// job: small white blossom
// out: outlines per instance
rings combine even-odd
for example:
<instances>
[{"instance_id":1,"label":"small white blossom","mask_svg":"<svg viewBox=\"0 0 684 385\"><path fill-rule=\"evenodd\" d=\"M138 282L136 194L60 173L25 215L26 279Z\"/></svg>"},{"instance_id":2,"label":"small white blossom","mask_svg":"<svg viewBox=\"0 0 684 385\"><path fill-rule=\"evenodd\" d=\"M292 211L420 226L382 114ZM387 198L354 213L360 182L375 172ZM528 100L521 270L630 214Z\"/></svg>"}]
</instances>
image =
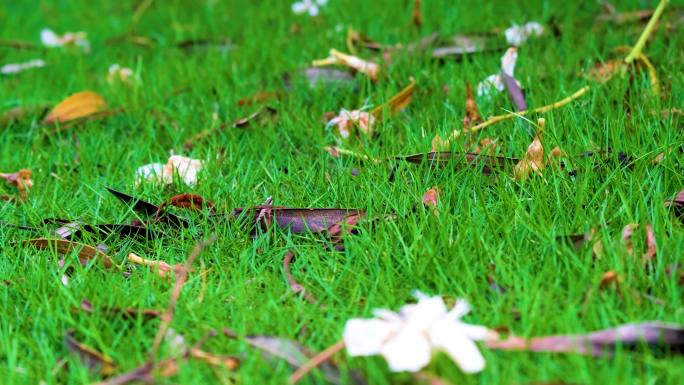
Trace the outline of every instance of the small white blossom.
<instances>
[{"instance_id":1,"label":"small white blossom","mask_svg":"<svg viewBox=\"0 0 684 385\"><path fill-rule=\"evenodd\" d=\"M8 75L9 74L15 74L31 68L39 68L45 66L45 62L41 59L35 59L22 63L12 63L3 65L0 69L0 73Z\"/></svg>"},{"instance_id":2,"label":"small white blossom","mask_svg":"<svg viewBox=\"0 0 684 385\"><path fill-rule=\"evenodd\" d=\"M53 31L48 28L41 30L41 41L45 47L51 47L76 46L86 52L90 52L90 44L87 38L86 32L68 32L61 36L58 35Z\"/></svg>"},{"instance_id":3,"label":"small white blossom","mask_svg":"<svg viewBox=\"0 0 684 385\"><path fill-rule=\"evenodd\" d=\"M350 356L383 355L392 371L407 371L416 372L428 365L434 352L443 351L466 373L477 373L485 368L485 360L474 341L495 338L496 333L483 326L472 325L461 322L460 318L467 314L470 309L465 300L458 300L454 308L449 312L443 300L440 296L429 297L421 293L417 293L418 303L403 306L400 313L382 309L374 311L376 318L370 319L351 319L345 324L343 340Z\"/></svg>"},{"instance_id":4,"label":"small white blossom","mask_svg":"<svg viewBox=\"0 0 684 385\"><path fill-rule=\"evenodd\" d=\"M115 81L128 82L132 76L133 72L130 68L122 67L118 64L112 64L108 70L107 78L107 82L111 84L115 82Z\"/></svg>"},{"instance_id":5,"label":"small white blossom","mask_svg":"<svg viewBox=\"0 0 684 385\"><path fill-rule=\"evenodd\" d=\"M296 14L302 14L308 12L310 16L317 16L319 12L319 7L323 7L327 4L327 0L300 0L302 1L296 2L292 5L292 11Z\"/></svg>"},{"instance_id":6,"label":"small white blossom","mask_svg":"<svg viewBox=\"0 0 684 385\"><path fill-rule=\"evenodd\" d=\"M174 174L178 175L186 185L191 186L196 185L198 174L203 166L202 160L192 159L184 156L174 155L169 158L167 164L155 163L145 165L138 168L136 172L136 180L139 184L143 180L148 180L162 182L168 184L172 183Z\"/></svg>"},{"instance_id":7,"label":"small white blossom","mask_svg":"<svg viewBox=\"0 0 684 385\"><path fill-rule=\"evenodd\" d=\"M508 43L509 44L517 47L525 43L530 36L539 36L543 34L544 28L540 23L536 22L529 22L522 25L515 25L505 30L505 36Z\"/></svg>"},{"instance_id":8,"label":"small white blossom","mask_svg":"<svg viewBox=\"0 0 684 385\"><path fill-rule=\"evenodd\" d=\"M517 59L517 48L511 46L506 52L501 59L501 72L499 73L490 75L478 84L477 90L477 94L479 97L491 95L494 91L499 92L503 91L505 88L505 82L501 73L502 72L511 77L514 77L514 71ZM516 83L520 84L516 80Z\"/></svg>"}]
</instances>

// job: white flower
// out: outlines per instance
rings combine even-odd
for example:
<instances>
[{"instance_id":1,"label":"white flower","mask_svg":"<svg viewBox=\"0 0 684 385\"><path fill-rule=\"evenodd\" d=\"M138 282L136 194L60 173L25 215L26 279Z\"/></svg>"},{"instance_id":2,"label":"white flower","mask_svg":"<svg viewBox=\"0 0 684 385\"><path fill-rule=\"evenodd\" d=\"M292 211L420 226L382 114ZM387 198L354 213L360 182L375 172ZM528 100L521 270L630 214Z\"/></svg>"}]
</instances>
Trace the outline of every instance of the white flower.
<instances>
[{"instance_id":1,"label":"white flower","mask_svg":"<svg viewBox=\"0 0 684 385\"><path fill-rule=\"evenodd\" d=\"M540 23L536 22L529 22L522 25L515 25L505 30L505 36L508 44L515 46L519 46L526 42L530 36L541 36L544 30L543 27Z\"/></svg>"},{"instance_id":2,"label":"white flower","mask_svg":"<svg viewBox=\"0 0 684 385\"><path fill-rule=\"evenodd\" d=\"M319 12L319 7L323 7L327 4L327 0L302 0L297 2L292 5L292 11L296 14L302 14L308 12L310 16L317 16Z\"/></svg>"},{"instance_id":3,"label":"white flower","mask_svg":"<svg viewBox=\"0 0 684 385\"><path fill-rule=\"evenodd\" d=\"M493 93L492 89L498 92L505 90L505 82L500 72L489 76L479 83L477 89L477 93L479 97L491 95ZM501 71L510 77L514 77L514 71L517 58L517 47L510 47L501 58ZM516 83L520 84L516 79Z\"/></svg>"},{"instance_id":4,"label":"white flower","mask_svg":"<svg viewBox=\"0 0 684 385\"><path fill-rule=\"evenodd\" d=\"M136 172L136 180L138 183L143 180L148 180L162 182L168 184L172 183L174 174L182 178L184 183L189 186L195 185L197 181L197 176L203 165L202 160L192 159L184 156L174 155L169 158L167 164L155 163L145 165L138 168Z\"/></svg>"},{"instance_id":5,"label":"white flower","mask_svg":"<svg viewBox=\"0 0 684 385\"><path fill-rule=\"evenodd\" d=\"M111 84L117 81L125 82L129 81L134 72L131 69L126 67L122 67L118 64L113 64L108 68L107 82Z\"/></svg>"},{"instance_id":6,"label":"white flower","mask_svg":"<svg viewBox=\"0 0 684 385\"><path fill-rule=\"evenodd\" d=\"M39 68L45 66L45 62L41 59L36 59L21 63L12 63L3 65L0 69L0 73L5 74L15 74L31 68Z\"/></svg>"},{"instance_id":7,"label":"white flower","mask_svg":"<svg viewBox=\"0 0 684 385\"><path fill-rule=\"evenodd\" d=\"M76 46L82 49L86 52L90 52L90 44L87 38L87 34L84 32L68 32L61 36L58 35L53 31L48 28L41 30L41 40L44 46L49 47L59 47L71 45Z\"/></svg>"},{"instance_id":8,"label":"white flower","mask_svg":"<svg viewBox=\"0 0 684 385\"><path fill-rule=\"evenodd\" d=\"M415 293L419 303L402 306L400 313L382 309L374 311L376 318L370 319L350 319L345 325L343 337L349 356L383 355L392 371L418 371L429 363L434 352L443 350L465 373L477 373L485 368L485 360L474 341L495 338L496 333L483 326L462 323L459 319L469 312L470 308L465 300L458 300L454 308L449 312L440 296L429 297L421 293Z\"/></svg>"}]
</instances>

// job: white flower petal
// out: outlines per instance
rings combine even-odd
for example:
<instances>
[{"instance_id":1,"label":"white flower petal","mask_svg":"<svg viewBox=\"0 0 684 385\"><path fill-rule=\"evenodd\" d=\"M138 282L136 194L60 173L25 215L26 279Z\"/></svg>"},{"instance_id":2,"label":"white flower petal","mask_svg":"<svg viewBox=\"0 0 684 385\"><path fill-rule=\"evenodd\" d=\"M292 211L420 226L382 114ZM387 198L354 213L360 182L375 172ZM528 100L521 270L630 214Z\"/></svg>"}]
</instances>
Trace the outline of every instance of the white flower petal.
<instances>
[{"instance_id":1,"label":"white flower petal","mask_svg":"<svg viewBox=\"0 0 684 385\"><path fill-rule=\"evenodd\" d=\"M64 43L61 39L55 32L51 30L46 28L46 29L41 30L41 41L44 46L51 47L56 47L64 45Z\"/></svg>"},{"instance_id":2,"label":"white flower petal","mask_svg":"<svg viewBox=\"0 0 684 385\"><path fill-rule=\"evenodd\" d=\"M320 6L325 6L328 2L328 0L316 0L316 3Z\"/></svg>"},{"instance_id":3,"label":"white flower petal","mask_svg":"<svg viewBox=\"0 0 684 385\"><path fill-rule=\"evenodd\" d=\"M39 68L45 66L45 62L40 59L35 59L27 62L21 63L12 63L4 65L0 68L0 73L5 74L15 74L31 68Z\"/></svg>"},{"instance_id":4,"label":"white flower petal","mask_svg":"<svg viewBox=\"0 0 684 385\"><path fill-rule=\"evenodd\" d=\"M310 16L317 16L319 11L319 9L317 5L313 4L311 4L308 11L309 11Z\"/></svg>"},{"instance_id":5,"label":"white flower petal","mask_svg":"<svg viewBox=\"0 0 684 385\"><path fill-rule=\"evenodd\" d=\"M399 324L376 319L349 319L345 325L343 337L347 351L350 356L362 356L375 355L380 353L383 343L389 338L391 334L396 332L400 326Z\"/></svg>"},{"instance_id":6,"label":"white flower petal","mask_svg":"<svg viewBox=\"0 0 684 385\"><path fill-rule=\"evenodd\" d=\"M489 76L479 83L477 87L477 95L480 97L487 96L491 96L495 91L499 91L499 92L504 90L504 86L502 78L500 74L494 74Z\"/></svg>"},{"instance_id":7,"label":"white flower petal","mask_svg":"<svg viewBox=\"0 0 684 385\"><path fill-rule=\"evenodd\" d=\"M183 180L186 185L193 186L197 181L197 175L202 167L202 162L199 160L189 158L184 156L174 155L169 158L167 165L164 166L163 173L165 178L168 178L168 181L172 181L172 177L174 172L178 174Z\"/></svg>"},{"instance_id":8,"label":"white flower petal","mask_svg":"<svg viewBox=\"0 0 684 385\"><path fill-rule=\"evenodd\" d=\"M301 14L307 11L309 6L303 1L301 2L297 2L293 4L292 5L292 11L296 14Z\"/></svg>"},{"instance_id":9,"label":"white flower petal","mask_svg":"<svg viewBox=\"0 0 684 385\"><path fill-rule=\"evenodd\" d=\"M416 372L426 366L430 361L432 354L430 345L424 334L412 329L403 329L391 338L392 339L382 346L381 354L386 360L389 366L390 370L395 372L404 371Z\"/></svg>"},{"instance_id":10,"label":"white flower petal","mask_svg":"<svg viewBox=\"0 0 684 385\"><path fill-rule=\"evenodd\" d=\"M136 179L140 180L141 179L157 179L161 178L163 170L163 164L157 163L153 163L151 164L147 164L138 168L136 172Z\"/></svg>"},{"instance_id":11,"label":"white flower petal","mask_svg":"<svg viewBox=\"0 0 684 385\"><path fill-rule=\"evenodd\" d=\"M447 314L447 308L442 298L438 296L432 297L425 297L419 300L417 304L406 305L402 307L401 312L405 319L407 327L419 329L422 331L427 330L430 326L434 322Z\"/></svg>"},{"instance_id":12,"label":"white flower petal","mask_svg":"<svg viewBox=\"0 0 684 385\"><path fill-rule=\"evenodd\" d=\"M473 325L459 322L458 325L459 333L464 335L473 340L479 341L480 340L487 340L492 338L496 333L486 327L479 325Z\"/></svg>"},{"instance_id":13,"label":"white flower petal","mask_svg":"<svg viewBox=\"0 0 684 385\"><path fill-rule=\"evenodd\" d=\"M429 333L430 341L434 348L444 351L461 369L464 373L475 373L483 370L485 366L485 361L476 344L465 334L461 332L462 330L456 321L445 319L434 324Z\"/></svg>"},{"instance_id":14,"label":"white flower petal","mask_svg":"<svg viewBox=\"0 0 684 385\"><path fill-rule=\"evenodd\" d=\"M517 59L517 48L513 47L509 47L503 56L501 60L501 68L504 73L514 78L514 71Z\"/></svg>"}]
</instances>

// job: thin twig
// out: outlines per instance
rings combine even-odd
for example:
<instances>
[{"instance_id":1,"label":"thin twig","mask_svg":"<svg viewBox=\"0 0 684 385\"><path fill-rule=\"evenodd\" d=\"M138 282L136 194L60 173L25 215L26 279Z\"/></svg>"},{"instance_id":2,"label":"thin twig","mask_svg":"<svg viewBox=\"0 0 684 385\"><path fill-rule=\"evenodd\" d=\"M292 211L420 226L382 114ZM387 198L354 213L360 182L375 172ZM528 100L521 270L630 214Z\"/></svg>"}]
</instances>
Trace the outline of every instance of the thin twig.
<instances>
[{"instance_id":1,"label":"thin twig","mask_svg":"<svg viewBox=\"0 0 684 385\"><path fill-rule=\"evenodd\" d=\"M569 96L563 99L548 105L529 110L519 111L491 117L484 122L464 130L454 130L448 140L453 140L459 137L463 133L472 133L502 121L534 113L544 113L561 107L584 95L590 88L589 86L584 86Z\"/></svg>"},{"instance_id":2,"label":"thin twig","mask_svg":"<svg viewBox=\"0 0 684 385\"><path fill-rule=\"evenodd\" d=\"M308 302L312 303L316 303L315 298L311 294L306 291L305 287L296 281L293 277L290 270L290 265L294 257L294 253L289 249L283 259L283 270L289 285L292 290L296 294L301 294Z\"/></svg>"},{"instance_id":3,"label":"thin twig","mask_svg":"<svg viewBox=\"0 0 684 385\"><path fill-rule=\"evenodd\" d=\"M190 270L194 261L204 249L216 239L215 235L212 235L209 239L199 242L193 249L185 263L178 273L173 290L171 294L167 310L161 317L161 322L152 347L149 354L149 362L153 362L160 346L167 332L174 315L177 302Z\"/></svg>"},{"instance_id":4,"label":"thin twig","mask_svg":"<svg viewBox=\"0 0 684 385\"><path fill-rule=\"evenodd\" d=\"M299 381L305 376L312 370L331 358L335 354L345 348L345 344L344 341L339 341L332 345L312 358L307 362L300 367L290 376L289 381L291 384L295 384Z\"/></svg>"},{"instance_id":5,"label":"thin twig","mask_svg":"<svg viewBox=\"0 0 684 385\"><path fill-rule=\"evenodd\" d=\"M639 57L649 37L655 28L658 20L664 11L666 7L670 0L661 0L658 6L654 12L645 28L634 47L632 49L628 56L625 59L625 63L630 64Z\"/></svg>"}]
</instances>

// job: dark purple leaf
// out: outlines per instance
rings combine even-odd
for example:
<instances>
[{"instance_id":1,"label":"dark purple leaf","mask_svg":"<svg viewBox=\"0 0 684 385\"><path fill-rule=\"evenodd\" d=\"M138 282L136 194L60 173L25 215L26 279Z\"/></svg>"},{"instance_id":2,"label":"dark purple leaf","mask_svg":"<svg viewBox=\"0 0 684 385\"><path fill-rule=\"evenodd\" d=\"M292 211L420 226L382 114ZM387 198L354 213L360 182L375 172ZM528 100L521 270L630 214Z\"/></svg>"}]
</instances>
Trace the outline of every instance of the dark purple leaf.
<instances>
[{"instance_id":1,"label":"dark purple leaf","mask_svg":"<svg viewBox=\"0 0 684 385\"><path fill-rule=\"evenodd\" d=\"M518 337L512 337L499 341L490 341L486 344L492 349L544 352L574 353L597 356L611 356L618 347L629 350L633 350L643 347L651 348L655 352L663 350L667 352L680 354L684 353L684 328L678 325L659 322L645 322L621 325L615 328L607 329L586 334L572 335L558 335L526 339Z\"/></svg>"},{"instance_id":2,"label":"dark purple leaf","mask_svg":"<svg viewBox=\"0 0 684 385\"><path fill-rule=\"evenodd\" d=\"M515 106L517 111L522 111L527 110L527 106L523 92L514 78L503 72L501 74L504 80L505 87L507 90L509 97Z\"/></svg>"}]
</instances>

